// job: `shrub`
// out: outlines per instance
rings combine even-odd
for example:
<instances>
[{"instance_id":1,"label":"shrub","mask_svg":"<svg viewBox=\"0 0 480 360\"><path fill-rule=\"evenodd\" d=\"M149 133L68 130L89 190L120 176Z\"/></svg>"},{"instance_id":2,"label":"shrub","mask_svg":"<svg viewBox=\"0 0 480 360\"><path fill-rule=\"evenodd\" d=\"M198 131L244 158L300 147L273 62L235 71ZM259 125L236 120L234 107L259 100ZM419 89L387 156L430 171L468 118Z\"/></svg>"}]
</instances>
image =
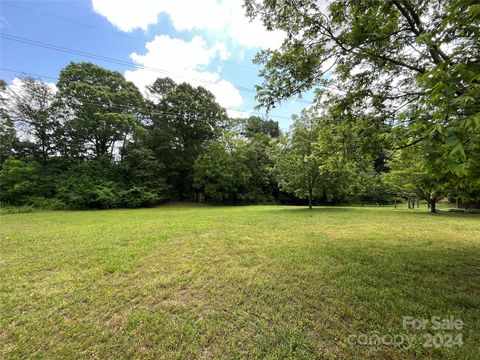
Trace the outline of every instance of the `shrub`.
<instances>
[{"instance_id":1,"label":"shrub","mask_svg":"<svg viewBox=\"0 0 480 360\"><path fill-rule=\"evenodd\" d=\"M3 164L0 174L0 200L13 205L21 205L25 204L29 197L33 196L38 192L39 165L34 161L29 159L19 160L12 158L8 158Z\"/></svg>"},{"instance_id":2,"label":"shrub","mask_svg":"<svg viewBox=\"0 0 480 360\"><path fill-rule=\"evenodd\" d=\"M150 191L144 187L138 187L136 186L121 192L121 205L125 207L131 208L144 207L149 207L159 203L162 200L158 194Z\"/></svg>"},{"instance_id":3,"label":"shrub","mask_svg":"<svg viewBox=\"0 0 480 360\"><path fill-rule=\"evenodd\" d=\"M0 215L14 214L25 213L29 213L35 211L35 210L36 209L31 206L11 206L2 204L0 207Z\"/></svg>"},{"instance_id":4,"label":"shrub","mask_svg":"<svg viewBox=\"0 0 480 360\"><path fill-rule=\"evenodd\" d=\"M67 207L75 209L85 209L90 208L105 209L117 207L120 203L119 198L119 190L117 184L112 182L99 179L93 179L89 177L83 176L77 178L71 177L64 181L58 190L58 198L67 205Z\"/></svg>"},{"instance_id":5,"label":"shrub","mask_svg":"<svg viewBox=\"0 0 480 360\"><path fill-rule=\"evenodd\" d=\"M66 206L64 202L59 199L55 198L54 198L32 197L28 199L27 204L32 207L36 209L55 210L61 210L65 209Z\"/></svg>"}]
</instances>

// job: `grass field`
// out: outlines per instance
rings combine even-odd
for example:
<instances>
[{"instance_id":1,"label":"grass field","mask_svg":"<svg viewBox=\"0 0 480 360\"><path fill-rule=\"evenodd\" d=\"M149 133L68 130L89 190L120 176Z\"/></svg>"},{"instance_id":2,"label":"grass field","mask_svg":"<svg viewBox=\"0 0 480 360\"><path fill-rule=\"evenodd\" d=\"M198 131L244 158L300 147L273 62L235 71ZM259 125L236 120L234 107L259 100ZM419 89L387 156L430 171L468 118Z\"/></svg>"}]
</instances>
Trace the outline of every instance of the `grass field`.
<instances>
[{"instance_id":1,"label":"grass field","mask_svg":"<svg viewBox=\"0 0 480 360\"><path fill-rule=\"evenodd\" d=\"M171 205L152 209L68 212L42 212L0 216L0 358L125 358L206 359L214 358L323 359L421 359L425 358L478 359L480 338L480 215L430 214L425 211L387 208L320 207L310 211L304 208L279 206L213 207L194 205ZM402 316L429 320L433 316L460 318L464 324L462 330L442 331L403 329ZM391 346L384 335L411 335L411 346ZM369 346L361 343L361 334L383 336L382 344ZM439 347L424 347L428 333L437 334ZM463 345L448 346L448 336L462 336Z\"/></svg>"}]
</instances>

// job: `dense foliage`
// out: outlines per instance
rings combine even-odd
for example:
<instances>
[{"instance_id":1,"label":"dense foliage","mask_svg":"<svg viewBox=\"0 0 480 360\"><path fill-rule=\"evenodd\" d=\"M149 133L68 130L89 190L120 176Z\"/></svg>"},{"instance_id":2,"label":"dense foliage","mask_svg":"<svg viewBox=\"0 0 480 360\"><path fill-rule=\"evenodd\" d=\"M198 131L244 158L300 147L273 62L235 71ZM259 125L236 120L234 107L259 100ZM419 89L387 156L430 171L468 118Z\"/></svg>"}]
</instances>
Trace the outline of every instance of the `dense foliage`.
<instances>
[{"instance_id":1,"label":"dense foliage","mask_svg":"<svg viewBox=\"0 0 480 360\"><path fill-rule=\"evenodd\" d=\"M151 206L169 200L191 200L230 204L287 202L322 203L392 203L403 198L412 206L423 198L434 213L438 201L445 197L473 205L480 200L480 56L479 4L471 0L437 1L411 0L331 1L328 6L316 0L295 1L245 0L247 15L261 18L267 28L281 30L287 35L280 49L261 51L255 60L264 65L261 74L264 80L257 93L259 104L270 110L277 102L311 89L316 91L316 102L295 117L289 133L281 133L277 122L253 116L247 119L231 119L208 90L185 83L178 84L169 78L154 79L144 95L121 74L90 63L72 63L62 69L56 87L31 77L23 77L20 88L0 83L0 200L7 204L54 208L102 208Z\"/></svg>"},{"instance_id":2,"label":"dense foliage","mask_svg":"<svg viewBox=\"0 0 480 360\"><path fill-rule=\"evenodd\" d=\"M400 168L409 158L411 171L418 174L404 190L394 189L393 193L402 194L414 192L428 201L433 212L438 198L450 194L467 199L478 200L480 196L480 5L475 0L398 0L386 1L380 0L358 1L335 0L330 2L311 0L298 1L294 0L244 0L247 11L251 18L259 17L268 29L280 30L287 33L283 44L278 50L265 50L258 54L256 61L264 65L262 72L264 82L258 89L258 101L267 108L275 107L276 102L311 89L316 89L317 102L322 112L336 119L339 128L349 119L363 128L364 140L380 145L392 172L408 171ZM386 177L388 184L395 178L394 174ZM378 148L372 148L374 157L378 157ZM386 166L382 171L390 172ZM395 165L396 159L403 160Z\"/></svg>"},{"instance_id":3,"label":"dense foliage","mask_svg":"<svg viewBox=\"0 0 480 360\"><path fill-rule=\"evenodd\" d=\"M278 188L272 174L271 141L281 135L277 122L256 117L245 119L230 119L211 93L202 87L194 87L187 83L177 84L169 78L155 79L144 97L133 83L126 81L122 74L88 63L72 63L61 71L58 83L52 86L32 77L22 78L20 89L1 83L0 168L0 200L6 204L53 208L104 208L152 206L167 200L204 200L219 203L238 204L272 202L278 197Z\"/></svg>"}]
</instances>

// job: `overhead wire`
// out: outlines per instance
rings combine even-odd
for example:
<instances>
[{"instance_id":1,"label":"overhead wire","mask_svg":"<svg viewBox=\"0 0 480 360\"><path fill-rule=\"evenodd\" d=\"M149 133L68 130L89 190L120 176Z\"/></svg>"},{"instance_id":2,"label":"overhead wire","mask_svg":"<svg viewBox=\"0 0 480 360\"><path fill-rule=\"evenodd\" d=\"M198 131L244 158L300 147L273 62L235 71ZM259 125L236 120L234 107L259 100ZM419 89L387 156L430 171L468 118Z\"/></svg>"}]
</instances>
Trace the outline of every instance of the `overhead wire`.
<instances>
[{"instance_id":1,"label":"overhead wire","mask_svg":"<svg viewBox=\"0 0 480 360\"><path fill-rule=\"evenodd\" d=\"M127 38L145 43L147 39L131 35L121 31L113 30L81 22L56 15L46 12L20 6L16 4L12 4L8 2L4 2L3 5L5 5L25 11L35 13L45 17L49 17L58 20L95 30L104 32ZM214 59L214 61L231 64L237 66L256 71L260 70L259 68L242 64L228 60L224 59Z\"/></svg>"},{"instance_id":2,"label":"overhead wire","mask_svg":"<svg viewBox=\"0 0 480 360\"><path fill-rule=\"evenodd\" d=\"M107 62L136 68L168 75L174 76L201 83L204 83L212 85L218 85L218 81L212 81L193 78L179 74L176 74L164 69L156 68L118 59L108 57L91 53L68 48L34 40L16 36L5 33L0 33L0 37L4 38L4 39L24 44L48 49L60 52L72 54ZM256 90L242 86L232 84L233 87L240 91L252 93L256 93ZM290 101L311 105L311 102L300 99L291 99Z\"/></svg>"}]
</instances>

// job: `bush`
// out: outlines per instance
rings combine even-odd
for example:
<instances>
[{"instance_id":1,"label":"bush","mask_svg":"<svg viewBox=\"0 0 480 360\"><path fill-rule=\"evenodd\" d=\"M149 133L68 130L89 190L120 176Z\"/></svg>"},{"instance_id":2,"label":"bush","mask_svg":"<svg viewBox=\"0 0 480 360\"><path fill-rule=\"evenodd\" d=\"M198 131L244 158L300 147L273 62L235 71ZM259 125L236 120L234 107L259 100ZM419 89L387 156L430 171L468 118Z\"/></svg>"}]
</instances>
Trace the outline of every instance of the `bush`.
<instances>
[{"instance_id":1,"label":"bush","mask_svg":"<svg viewBox=\"0 0 480 360\"><path fill-rule=\"evenodd\" d=\"M153 191L146 187L134 186L128 189L124 189L120 184L114 182L87 176L82 176L77 178L71 177L62 182L58 190L58 197L68 208L77 209L86 209L90 208L101 209L106 209L120 207L134 208L139 207L148 207L157 204L165 198L157 192Z\"/></svg>"},{"instance_id":2,"label":"bush","mask_svg":"<svg viewBox=\"0 0 480 360\"><path fill-rule=\"evenodd\" d=\"M3 205L3 203L0 207L0 215L14 214L25 213L29 213L35 211L35 210L36 209L31 206L15 206Z\"/></svg>"},{"instance_id":3,"label":"bush","mask_svg":"<svg viewBox=\"0 0 480 360\"><path fill-rule=\"evenodd\" d=\"M133 187L129 189L122 191L120 196L121 198L121 205L128 208L149 207L158 204L162 200L158 194L150 191L144 187Z\"/></svg>"},{"instance_id":4,"label":"bush","mask_svg":"<svg viewBox=\"0 0 480 360\"><path fill-rule=\"evenodd\" d=\"M59 199L55 198L31 197L33 198L28 199L27 204L32 207L36 209L53 210L62 210L66 208L66 204Z\"/></svg>"},{"instance_id":5,"label":"bush","mask_svg":"<svg viewBox=\"0 0 480 360\"><path fill-rule=\"evenodd\" d=\"M36 195L38 190L39 166L35 161L29 159L19 160L12 158L8 158L3 164L0 174L0 200L13 205L24 205L30 197Z\"/></svg>"},{"instance_id":6,"label":"bush","mask_svg":"<svg viewBox=\"0 0 480 360\"><path fill-rule=\"evenodd\" d=\"M458 208L454 208L447 211L457 213L470 214L480 214L480 209L472 209Z\"/></svg>"},{"instance_id":7,"label":"bush","mask_svg":"<svg viewBox=\"0 0 480 360\"><path fill-rule=\"evenodd\" d=\"M58 190L58 198L67 205L67 207L75 209L85 209L89 208L104 209L113 208L119 206L119 190L116 183L99 179L93 179L85 176L77 178L69 178L64 182L62 184Z\"/></svg>"}]
</instances>

